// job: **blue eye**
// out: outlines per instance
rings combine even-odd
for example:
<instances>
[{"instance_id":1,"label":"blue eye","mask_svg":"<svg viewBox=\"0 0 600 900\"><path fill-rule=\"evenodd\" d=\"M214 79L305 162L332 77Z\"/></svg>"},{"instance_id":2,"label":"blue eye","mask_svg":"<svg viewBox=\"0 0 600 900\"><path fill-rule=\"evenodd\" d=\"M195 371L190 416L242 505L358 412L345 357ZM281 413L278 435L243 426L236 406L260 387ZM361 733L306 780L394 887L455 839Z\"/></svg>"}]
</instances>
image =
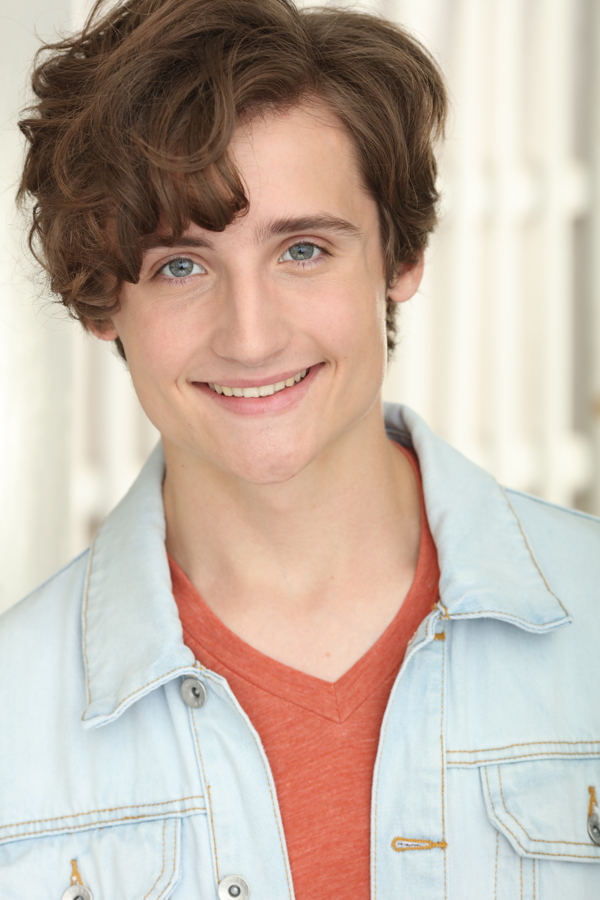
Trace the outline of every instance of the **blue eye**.
<instances>
[{"instance_id":1,"label":"blue eye","mask_svg":"<svg viewBox=\"0 0 600 900\"><path fill-rule=\"evenodd\" d=\"M309 261L324 253L318 246L309 242L300 242L291 246L281 257L281 261Z\"/></svg>"},{"instance_id":2,"label":"blue eye","mask_svg":"<svg viewBox=\"0 0 600 900\"><path fill-rule=\"evenodd\" d=\"M206 271L200 264L195 262L189 258L176 258L171 260L160 269L159 272L168 278L184 278L193 274L200 274Z\"/></svg>"}]
</instances>

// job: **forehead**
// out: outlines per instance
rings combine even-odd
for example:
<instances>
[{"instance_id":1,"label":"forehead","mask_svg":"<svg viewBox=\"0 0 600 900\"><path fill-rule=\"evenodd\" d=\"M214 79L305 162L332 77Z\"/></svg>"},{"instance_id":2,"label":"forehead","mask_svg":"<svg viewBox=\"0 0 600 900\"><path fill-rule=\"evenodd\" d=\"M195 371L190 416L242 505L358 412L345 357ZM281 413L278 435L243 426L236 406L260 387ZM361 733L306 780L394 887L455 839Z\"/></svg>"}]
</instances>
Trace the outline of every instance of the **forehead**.
<instances>
[{"instance_id":1,"label":"forehead","mask_svg":"<svg viewBox=\"0 0 600 900\"><path fill-rule=\"evenodd\" d=\"M339 118L327 108L317 103L298 105L289 110L262 113L236 128L229 149L232 159L242 178L250 203L250 216L257 207L277 207L278 216L312 214L318 209L322 212L345 217L364 214L366 205L375 207L364 184L354 143Z\"/></svg>"}]
</instances>

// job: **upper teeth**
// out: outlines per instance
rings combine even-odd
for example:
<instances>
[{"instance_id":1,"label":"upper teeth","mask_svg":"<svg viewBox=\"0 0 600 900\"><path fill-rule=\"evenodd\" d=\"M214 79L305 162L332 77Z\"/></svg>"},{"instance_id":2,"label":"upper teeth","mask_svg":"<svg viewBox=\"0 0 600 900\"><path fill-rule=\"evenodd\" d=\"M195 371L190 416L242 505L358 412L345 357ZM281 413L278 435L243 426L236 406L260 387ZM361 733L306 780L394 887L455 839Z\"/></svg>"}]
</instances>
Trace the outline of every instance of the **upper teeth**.
<instances>
[{"instance_id":1,"label":"upper teeth","mask_svg":"<svg viewBox=\"0 0 600 900\"><path fill-rule=\"evenodd\" d=\"M308 369L304 369L295 375L285 380L272 384L245 388L239 387L223 386L213 383L208 383L208 387L220 394L227 396L233 396L251 398L257 398L271 395L297 383L306 376Z\"/></svg>"}]
</instances>

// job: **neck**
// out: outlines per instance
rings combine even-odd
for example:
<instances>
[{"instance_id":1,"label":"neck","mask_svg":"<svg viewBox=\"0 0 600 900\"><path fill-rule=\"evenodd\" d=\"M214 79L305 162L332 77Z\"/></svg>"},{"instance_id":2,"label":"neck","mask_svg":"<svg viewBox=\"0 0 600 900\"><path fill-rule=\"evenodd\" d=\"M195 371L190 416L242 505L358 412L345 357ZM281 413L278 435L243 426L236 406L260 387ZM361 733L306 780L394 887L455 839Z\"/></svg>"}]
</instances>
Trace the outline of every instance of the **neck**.
<instances>
[{"instance_id":1,"label":"neck","mask_svg":"<svg viewBox=\"0 0 600 900\"><path fill-rule=\"evenodd\" d=\"M399 565L410 567L416 560L418 545L419 501L414 475L406 458L387 438L380 419L343 436L301 472L284 483L261 485L248 483L165 442L167 469L164 492L167 527L167 548L209 603L211 596L227 592L241 597L267 583L276 589L283 602L296 603L320 595L326 587L370 560L374 566L392 554Z\"/></svg>"}]
</instances>

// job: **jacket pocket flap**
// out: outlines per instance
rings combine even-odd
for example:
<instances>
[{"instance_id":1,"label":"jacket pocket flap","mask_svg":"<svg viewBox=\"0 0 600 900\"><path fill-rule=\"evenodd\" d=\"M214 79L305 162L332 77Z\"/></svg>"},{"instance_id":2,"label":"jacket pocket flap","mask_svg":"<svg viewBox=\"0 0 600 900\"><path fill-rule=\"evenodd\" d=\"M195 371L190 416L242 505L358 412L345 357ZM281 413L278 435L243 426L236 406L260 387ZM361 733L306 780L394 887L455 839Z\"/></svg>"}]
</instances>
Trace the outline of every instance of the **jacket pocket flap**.
<instances>
[{"instance_id":1,"label":"jacket pocket flap","mask_svg":"<svg viewBox=\"0 0 600 900\"><path fill-rule=\"evenodd\" d=\"M573 861L600 862L600 846L593 842L588 832L588 820L590 812L590 786L600 786L600 759L554 759L529 761L510 764L481 766L481 776L484 796L488 815L493 825L506 837L518 854L524 857L552 858Z\"/></svg>"},{"instance_id":2,"label":"jacket pocket flap","mask_svg":"<svg viewBox=\"0 0 600 900\"><path fill-rule=\"evenodd\" d=\"M131 900L160 900L169 896L179 877L181 819L171 818L126 825L118 825L68 834L29 838L0 846L0 877L2 900L41 900L47 898L59 900L71 885L82 884L94 900L110 900L121 897Z\"/></svg>"},{"instance_id":3,"label":"jacket pocket flap","mask_svg":"<svg viewBox=\"0 0 600 900\"><path fill-rule=\"evenodd\" d=\"M5 805L0 811L0 845L6 842L54 834L69 833L110 826L175 817L178 818L207 812L203 796L189 796L180 799L158 802L147 802L136 805L108 804L101 808L83 809L77 812L70 812L60 815L42 815L36 818L24 817L22 811L20 816Z\"/></svg>"}]
</instances>

